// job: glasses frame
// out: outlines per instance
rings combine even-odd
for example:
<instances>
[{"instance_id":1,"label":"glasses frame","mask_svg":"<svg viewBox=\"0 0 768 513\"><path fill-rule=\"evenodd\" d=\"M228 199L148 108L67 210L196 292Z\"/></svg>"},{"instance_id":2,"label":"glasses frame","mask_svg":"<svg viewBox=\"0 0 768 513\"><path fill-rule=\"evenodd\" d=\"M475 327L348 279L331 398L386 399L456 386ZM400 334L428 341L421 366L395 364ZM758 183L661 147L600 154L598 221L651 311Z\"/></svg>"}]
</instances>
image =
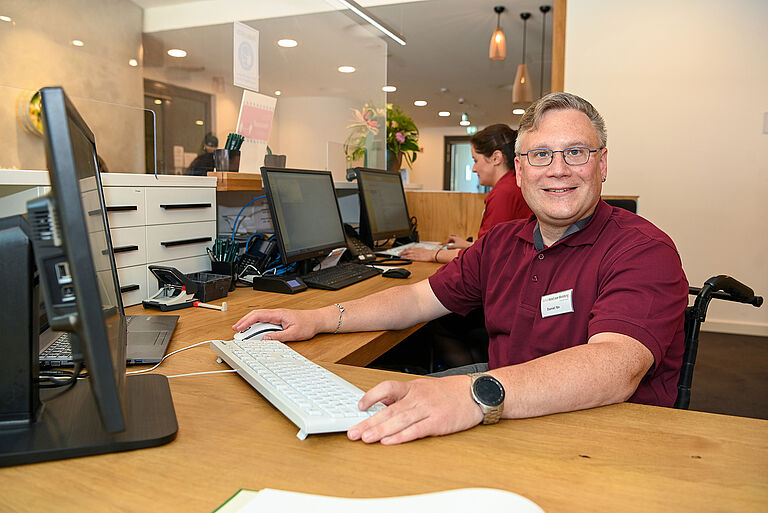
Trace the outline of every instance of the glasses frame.
<instances>
[{"instance_id":1,"label":"glasses frame","mask_svg":"<svg viewBox=\"0 0 768 513\"><path fill-rule=\"evenodd\" d=\"M554 154L561 153L564 163L570 166L578 166L587 164L591 158L591 154L604 149L604 146L596 149L591 149L587 147L569 147L562 150L551 150L547 148L539 148L531 149L524 153L520 153L520 156L525 156L529 164L534 167L546 167L552 164L554 158ZM578 164L572 164L568 162L565 156L565 152L572 149L582 149L588 151L588 156L585 162ZM551 153L549 162L546 164L533 164L530 159L529 154L531 152L535 152L537 151L550 151Z\"/></svg>"}]
</instances>

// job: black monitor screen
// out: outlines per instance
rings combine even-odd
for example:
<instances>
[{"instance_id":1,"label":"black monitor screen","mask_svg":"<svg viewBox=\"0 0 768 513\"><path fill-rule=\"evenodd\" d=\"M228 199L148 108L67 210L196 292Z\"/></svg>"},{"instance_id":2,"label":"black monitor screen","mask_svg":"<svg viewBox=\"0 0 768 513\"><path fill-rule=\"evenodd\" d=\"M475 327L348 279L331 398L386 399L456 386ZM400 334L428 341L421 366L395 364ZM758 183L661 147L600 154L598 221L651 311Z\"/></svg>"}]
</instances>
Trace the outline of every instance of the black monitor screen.
<instances>
[{"instance_id":1,"label":"black monitor screen","mask_svg":"<svg viewBox=\"0 0 768 513\"><path fill-rule=\"evenodd\" d=\"M275 229L278 236L283 262L289 263L324 255L333 249L346 246L346 241L333 183L331 172L273 168L262 167L262 176Z\"/></svg>"},{"instance_id":2,"label":"black monitor screen","mask_svg":"<svg viewBox=\"0 0 768 513\"><path fill-rule=\"evenodd\" d=\"M61 242L42 240L35 254L41 274L49 323L54 329L73 332L73 353L82 352L103 422L109 432L123 430L124 418L122 397L124 382L126 328L102 194L93 134L60 88L46 88L41 91L41 98L46 150L52 192L47 209L51 218L60 230ZM30 219L38 211L31 201Z\"/></svg>"},{"instance_id":3,"label":"black monitor screen","mask_svg":"<svg viewBox=\"0 0 768 513\"><path fill-rule=\"evenodd\" d=\"M400 174L386 171L361 168L357 168L356 172L361 203L361 232L370 237L369 242L391 238L408 236L411 230L409 217L404 190Z\"/></svg>"}]
</instances>

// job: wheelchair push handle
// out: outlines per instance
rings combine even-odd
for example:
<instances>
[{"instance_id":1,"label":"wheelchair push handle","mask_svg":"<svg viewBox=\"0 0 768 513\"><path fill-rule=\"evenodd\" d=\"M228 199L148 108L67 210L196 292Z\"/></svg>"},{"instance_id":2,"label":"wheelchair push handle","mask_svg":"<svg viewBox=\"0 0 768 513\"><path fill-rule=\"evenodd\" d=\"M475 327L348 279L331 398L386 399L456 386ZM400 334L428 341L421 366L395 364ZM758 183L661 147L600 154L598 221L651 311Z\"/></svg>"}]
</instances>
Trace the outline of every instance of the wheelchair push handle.
<instances>
[{"instance_id":1,"label":"wheelchair push handle","mask_svg":"<svg viewBox=\"0 0 768 513\"><path fill-rule=\"evenodd\" d=\"M718 275L707 280L702 288L694 287L689 287L689 292L691 295L711 297L736 302L751 304L756 307L760 307L763 302L763 296L755 296L753 289L745 285L732 277L725 275Z\"/></svg>"}]
</instances>

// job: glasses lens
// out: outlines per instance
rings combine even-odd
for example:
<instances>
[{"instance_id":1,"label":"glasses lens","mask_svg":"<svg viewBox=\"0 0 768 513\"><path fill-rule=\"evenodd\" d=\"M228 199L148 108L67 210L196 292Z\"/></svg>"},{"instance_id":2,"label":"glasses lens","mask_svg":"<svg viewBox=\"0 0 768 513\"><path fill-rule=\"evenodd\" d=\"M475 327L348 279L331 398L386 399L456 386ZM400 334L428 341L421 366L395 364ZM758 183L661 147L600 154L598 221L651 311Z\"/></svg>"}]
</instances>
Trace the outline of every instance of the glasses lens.
<instances>
[{"instance_id":1,"label":"glasses lens","mask_svg":"<svg viewBox=\"0 0 768 513\"><path fill-rule=\"evenodd\" d=\"M590 153L589 148L579 147L574 147L570 148L566 148L563 152L563 156L566 163L570 165L580 165L584 164L588 161Z\"/></svg>"},{"instance_id":2,"label":"glasses lens","mask_svg":"<svg viewBox=\"0 0 768 513\"><path fill-rule=\"evenodd\" d=\"M552 150L546 149L537 149L531 150L527 153L528 160L530 165L535 166L546 166L550 164L553 158L553 154Z\"/></svg>"}]
</instances>

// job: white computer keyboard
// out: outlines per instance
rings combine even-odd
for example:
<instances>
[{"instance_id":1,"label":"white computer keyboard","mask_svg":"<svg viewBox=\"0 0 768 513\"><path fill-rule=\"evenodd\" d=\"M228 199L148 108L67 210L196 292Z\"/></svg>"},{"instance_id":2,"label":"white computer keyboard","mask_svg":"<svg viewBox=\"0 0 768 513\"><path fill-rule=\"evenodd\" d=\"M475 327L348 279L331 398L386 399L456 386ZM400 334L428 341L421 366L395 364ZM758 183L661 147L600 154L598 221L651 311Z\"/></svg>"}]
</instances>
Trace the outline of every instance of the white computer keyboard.
<instances>
[{"instance_id":1,"label":"white computer keyboard","mask_svg":"<svg viewBox=\"0 0 768 513\"><path fill-rule=\"evenodd\" d=\"M399 256L405 249L416 248L420 248L430 250L444 249L446 248L442 243L436 242L423 241L421 242L414 242L406 244L392 248L384 250L378 250L375 252L379 253L386 254L394 256Z\"/></svg>"},{"instance_id":2,"label":"white computer keyboard","mask_svg":"<svg viewBox=\"0 0 768 513\"><path fill-rule=\"evenodd\" d=\"M378 403L367 411L360 411L356 405L364 392L340 377L304 357L281 342L264 340L238 341L213 340L209 343L214 352L300 429L296 437L302 440L309 434L345 431L383 408L384 404Z\"/></svg>"}]
</instances>

